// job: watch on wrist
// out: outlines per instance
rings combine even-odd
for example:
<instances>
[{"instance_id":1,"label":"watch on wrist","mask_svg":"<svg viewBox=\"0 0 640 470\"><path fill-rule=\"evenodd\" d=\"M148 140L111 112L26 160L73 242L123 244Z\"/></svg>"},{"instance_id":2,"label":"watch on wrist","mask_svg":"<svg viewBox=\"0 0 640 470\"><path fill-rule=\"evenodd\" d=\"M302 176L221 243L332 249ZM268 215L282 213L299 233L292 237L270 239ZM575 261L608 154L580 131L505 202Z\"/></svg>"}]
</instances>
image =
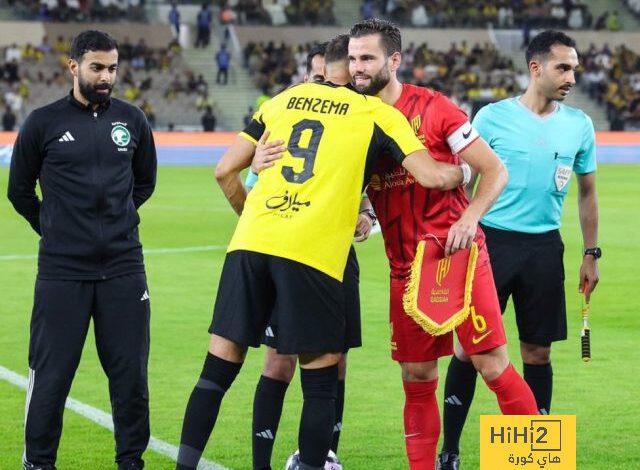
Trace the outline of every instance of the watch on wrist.
<instances>
[{"instance_id":1,"label":"watch on wrist","mask_svg":"<svg viewBox=\"0 0 640 470\"><path fill-rule=\"evenodd\" d=\"M372 209L364 209L360 211L360 214L365 214L370 218L372 222L372 226L376 225L377 217L375 213Z\"/></svg>"},{"instance_id":2,"label":"watch on wrist","mask_svg":"<svg viewBox=\"0 0 640 470\"><path fill-rule=\"evenodd\" d=\"M583 255L585 256L589 255L593 257L595 259L599 259L602 255L601 248L599 247L596 247L592 248L588 248L584 250Z\"/></svg>"}]
</instances>

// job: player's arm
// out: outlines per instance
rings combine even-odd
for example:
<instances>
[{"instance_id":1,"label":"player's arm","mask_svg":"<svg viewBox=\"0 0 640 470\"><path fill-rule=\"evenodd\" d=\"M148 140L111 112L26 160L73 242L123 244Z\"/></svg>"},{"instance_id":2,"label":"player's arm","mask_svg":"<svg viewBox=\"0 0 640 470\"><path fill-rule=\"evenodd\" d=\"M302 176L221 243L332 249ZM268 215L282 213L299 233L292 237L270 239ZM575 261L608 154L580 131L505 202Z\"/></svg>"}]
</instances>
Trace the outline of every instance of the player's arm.
<instances>
[{"instance_id":1,"label":"player's arm","mask_svg":"<svg viewBox=\"0 0 640 470\"><path fill-rule=\"evenodd\" d=\"M579 194L578 193L579 216L583 239L584 248L592 248L597 246L598 220L598 207L595 172L584 174L577 174ZM580 270L579 288L581 292L585 282L588 286L587 301L599 281L599 276L598 263L596 258L590 255L585 255L583 258Z\"/></svg>"},{"instance_id":2,"label":"player's arm","mask_svg":"<svg viewBox=\"0 0 640 470\"><path fill-rule=\"evenodd\" d=\"M255 144L239 134L234 141L222 157L215 170L215 177L225 196L234 210L239 215L242 213L247 194L247 191L241 180L240 174L242 170L250 166L254 154Z\"/></svg>"},{"instance_id":3,"label":"player's arm","mask_svg":"<svg viewBox=\"0 0 640 470\"><path fill-rule=\"evenodd\" d=\"M421 149L406 156L402 161L402 166L413 175L417 182L423 187L440 190L448 190L453 189L461 185L465 182L465 174L461 166L437 161L432 158L426 149Z\"/></svg>"},{"instance_id":4,"label":"player's arm","mask_svg":"<svg viewBox=\"0 0 640 470\"><path fill-rule=\"evenodd\" d=\"M139 208L144 202L150 198L156 186L157 168L157 158L155 145L151 128L144 116L142 116L140 128L141 136L140 134L139 142L132 160L132 168L134 179L134 183L132 197L135 207Z\"/></svg>"},{"instance_id":5,"label":"player's arm","mask_svg":"<svg viewBox=\"0 0 640 470\"><path fill-rule=\"evenodd\" d=\"M477 182L477 174L472 168L471 173L471 175L469 184L465 187L465 192L468 199L470 200L473 198L474 190L475 186Z\"/></svg>"},{"instance_id":6,"label":"player's arm","mask_svg":"<svg viewBox=\"0 0 640 470\"><path fill-rule=\"evenodd\" d=\"M491 121L496 118L491 116L491 106L487 105L478 111L475 116L472 123L472 127L477 133L473 132L474 136L479 134L491 148ZM478 174L472 167L470 182L465 188L465 192L469 200L473 199L474 190L477 182L478 182Z\"/></svg>"},{"instance_id":7,"label":"player's arm","mask_svg":"<svg viewBox=\"0 0 640 470\"><path fill-rule=\"evenodd\" d=\"M43 160L43 152L41 146L41 132L33 114L31 114L20 131L14 146L11 160L7 194L16 211L27 220L33 229L40 235L40 224L39 220L40 208L40 201L35 191Z\"/></svg>"},{"instance_id":8,"label":"player's arm","mask_svg":"<svg viewBox=\"0 0 640 470\"><path fill-rule=\"evenodd\" d=\"M460 152L459 156L468 164L479 179L475 193L468 206L459 219L450 228L445 248L445 255L453 254L460 249L469 248L475 237L479 220L493 205L507 183L508 179L508 174L502 162L489 146L482 138L478 137Z\"/></svg>"},{"instance_id":9,"label":"player's arm","mask_svg":"<svg viewBox=\"0 0 640 470\"><path fill-rule=\"evenodd\" d=\"M285 148L280 146L285 142L283 140L279 140L270 142L266 142L271 132L266 129L256 144L255 151L250 168L244 183L246 191L250 192L258 181L258 175L261 171L274 165L275 160L282 158Z\"/></svg>"},{"instance_id":10,"label":"player's arm","mask_svg":"<svg viewBox=\"0 0 640 470\"><path fill-rule=\"evenodd\" d=\"M356 227L355 240L357 242L363 242L368 238L377 219L371 203L368 197L364 194L361 201L358 219Z\"/></svg>"}]
</instances>

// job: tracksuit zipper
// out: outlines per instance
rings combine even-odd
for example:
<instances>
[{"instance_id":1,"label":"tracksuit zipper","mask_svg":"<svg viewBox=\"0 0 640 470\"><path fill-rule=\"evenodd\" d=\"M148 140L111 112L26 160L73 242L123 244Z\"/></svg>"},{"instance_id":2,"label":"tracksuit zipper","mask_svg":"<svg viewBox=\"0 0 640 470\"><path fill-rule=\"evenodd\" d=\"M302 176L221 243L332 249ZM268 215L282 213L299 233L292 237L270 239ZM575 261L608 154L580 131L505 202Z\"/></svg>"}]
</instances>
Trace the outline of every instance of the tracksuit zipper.
<instances>
[{"instance_id":1,"label":"tracksuit zipper","mask_svg":"<svg viewBox=\"0 0 640 470\"><path fill-rule=\"evenodd\" d=\"M107 279L103 269L104 257L104 241L103 218L104 192L104 185L101 168L101 155L98 135L98 112L94 110L93 113L93 118L95 126L94 129L95 136L93 141L99 145L96 146L97 164L97 181L99 189L98 212L99 248L98 260L99 266L99 275L102 280Z\"/></svg>"}]
</instances>

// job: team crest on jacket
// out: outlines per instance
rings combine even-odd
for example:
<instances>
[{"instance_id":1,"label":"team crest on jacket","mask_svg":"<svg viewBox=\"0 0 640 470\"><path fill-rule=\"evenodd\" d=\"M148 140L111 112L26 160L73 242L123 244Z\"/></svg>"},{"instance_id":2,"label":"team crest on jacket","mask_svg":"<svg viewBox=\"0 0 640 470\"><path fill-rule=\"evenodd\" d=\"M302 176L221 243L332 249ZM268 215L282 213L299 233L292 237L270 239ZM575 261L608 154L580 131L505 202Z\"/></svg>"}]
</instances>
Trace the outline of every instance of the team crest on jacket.
<instances>
[{"instance_id":1,"label":"team crest on jacket","mask_svg":"<svg viewBox=\"0 0 640 470\"><path fill-rule=\"evenodd\" d=\"M114 143L120 147L124 147L128 145L130 141L130 134L126 127L121 125L117 125L112 128L111 137Z\"/></svg>"}]
</instances>

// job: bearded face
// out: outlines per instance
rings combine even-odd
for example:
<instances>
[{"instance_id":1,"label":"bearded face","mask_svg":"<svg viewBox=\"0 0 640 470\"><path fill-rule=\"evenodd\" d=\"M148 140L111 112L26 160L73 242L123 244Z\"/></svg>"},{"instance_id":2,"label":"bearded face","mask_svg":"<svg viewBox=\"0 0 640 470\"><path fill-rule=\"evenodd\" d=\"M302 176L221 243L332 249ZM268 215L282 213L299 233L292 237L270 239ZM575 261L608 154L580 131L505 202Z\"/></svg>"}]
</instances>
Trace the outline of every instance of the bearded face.
<instances>
[{"instance_id":1,"label":"bearded face","mask_svg":"<svg viewBox=\"0 0 640 470\"><path fill-rule=\"evenodd\" d=\"M109 83L95 83L85 78L81 71L78 74L78 82L80 93L92 104L98 105L107 102L110 98L113 87L113 85Z\"/></svg>"},{"instance_id":2,"label":"bearded face","mask_svg":"<svg viewBox=\"0 0 640 470\"><path fill-rule=\"evenodd\" d=\"M391 79L391 56L387 56L382 46L379 35L375 34L361 37L351 38L349 42L349 70L354 88L359 92L368 95L378 95L387 85Z\"/></svg>"},{"instance_id":3,"label":"bearded face","mask_svg":"<svg viewBox=\"0 0 640 470\"><path fill-rule=\"evenodd\" d=\"M353 82L354 86L358 92L368 95L373 96L377 95L390 81L390 73L385 64L377 73L370 75L366 73L355 73L353 77Z\"/></svg>"},{"instance_id":4,"label":"bearded face","mask_svg":"<svg viewBox=\"0 0 640 470\"><path fill-rule=\"evenodd\" d=\"M74 93L79 94L78 99L84 98L89 104L98 105L105 103L110 99L114 83L115 83L118 63L118 53L116 49L109 51L87 51L78 61L74 60L70 60L70 70L74 77Z\"/></svg>"}]
</instances>

